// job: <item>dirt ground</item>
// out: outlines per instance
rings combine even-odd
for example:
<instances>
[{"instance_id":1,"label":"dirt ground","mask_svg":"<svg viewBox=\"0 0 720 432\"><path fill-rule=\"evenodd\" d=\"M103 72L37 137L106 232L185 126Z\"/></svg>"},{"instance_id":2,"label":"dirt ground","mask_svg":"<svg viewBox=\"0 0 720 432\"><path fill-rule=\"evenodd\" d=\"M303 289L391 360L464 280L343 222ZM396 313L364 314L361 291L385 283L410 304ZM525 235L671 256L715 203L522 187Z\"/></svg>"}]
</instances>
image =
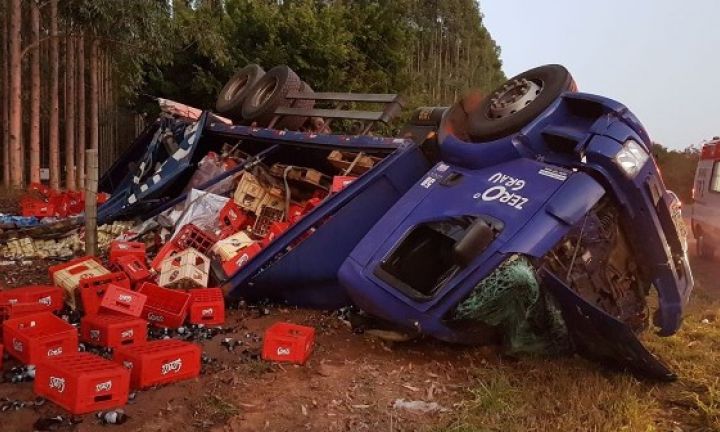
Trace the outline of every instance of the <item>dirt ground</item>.
<instances>
[{"instance_id":1,"label":"dirt ground","mask_svg":"<svg viewBox=\"0 0 720 432\"><path fill-rule=\"evenodd\" d=\"M188 430L255 431L316 430L339 431L385 430L406 431L417 430L438 417L391 409L395 399L436 401L443 411L450 412L462 398L472 370L494 360L494 348L467 349L429 341L419 341L392 345L364 335L354 333L338 313L240 305L230 309L225 328L234 330L202 343L204 352L214 361L205 364L200 379L139 392L126 409L129 419L124 425L102 425L91 415L75 418L79 423L62 427L56 430L94 431L110 429L120 431L183 431ZM316 350L305 366L270 364L259 359L261 343L260 337L268 326L279 320L312 326L317 330ZM31 431L37 418L67 415L62 409L48 402L39 407L33 406L0 412L0 431ZM9 287L48 282L46 267L54 262L40 261L0 267L0 282ZM33 402L32 383L6 384L0 384L0 406L3 399ZM220 343L227 336L244 343L230 352ZM2 366L5 371L19 363L7 358Z\"/></svg>"},{"instance_id":2,"label":"dirt ground","mask_svg":"<svg viewBox=\"0 0 720 432\"><path fill-rule=\"evenodd\" d=\"M648 341L652 347L679 359L669 362L680 369L681 380L673 384L646 383L579 358L508 360L491 347L463 348L427 340L390 344L363 334L355 334L337 313L270 307L266 310L242 305L231 309L225 327L233 331L202 343L204 351L214 361L204 364L201 378L140 392L126 408L129 419L124 425L101 425L93 415L76 418L54 430L93 431L289 431L544 430L713 430L718 423L716 389L692 374L714 370L687 366L683 356L699 348L685 339L668 338L663 342ZM270 364L259 359L260 337L268 326L280 320L313 326L317 332L316 350L305 366ZM696 325L709 308L716 310L720 294L716 282L720 277L720 265L693 260L698 283L691 305L693 325L687 332L695 339ZM67 414L49 401L45 404L0 412L0 431L31 431L37 418ZM46 282L48 261L0 266L0 283L9 286ZM3 399L33 401L32 383L1 383L0 388L0 407ZM437 402L439 410L428 415L392 407L397 399ZM242 345L231 352L220 344L224 336L243 341ZM688 400L688 388L707 409ZM6 359L2 369L6 371L18 363ZM680 355L668 347L675 343L683 350ZM715 345L704 348L715 352Z\"/></svg>"}]
</instances>

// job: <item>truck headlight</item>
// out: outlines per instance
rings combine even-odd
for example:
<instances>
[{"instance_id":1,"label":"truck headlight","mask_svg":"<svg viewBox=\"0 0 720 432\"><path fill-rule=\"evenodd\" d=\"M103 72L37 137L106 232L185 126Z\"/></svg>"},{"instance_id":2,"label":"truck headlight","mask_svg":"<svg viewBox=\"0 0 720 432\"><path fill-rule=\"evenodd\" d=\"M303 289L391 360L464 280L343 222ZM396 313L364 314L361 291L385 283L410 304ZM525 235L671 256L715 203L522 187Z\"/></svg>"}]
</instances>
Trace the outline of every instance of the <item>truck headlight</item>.
<instances>
[{"instance_id":1,"label":"truck headlight","mask_svg":"<svg viewBox=\"0 0 720 432\"><path fill-rule=\"evenodd\" d=\"M614 158L615 163L623 170L628 177L634 178L645 164L649 157L649 155L642 146L633 140L628 140L622 149L618 152Z\"/></svg>"}]
</instances>

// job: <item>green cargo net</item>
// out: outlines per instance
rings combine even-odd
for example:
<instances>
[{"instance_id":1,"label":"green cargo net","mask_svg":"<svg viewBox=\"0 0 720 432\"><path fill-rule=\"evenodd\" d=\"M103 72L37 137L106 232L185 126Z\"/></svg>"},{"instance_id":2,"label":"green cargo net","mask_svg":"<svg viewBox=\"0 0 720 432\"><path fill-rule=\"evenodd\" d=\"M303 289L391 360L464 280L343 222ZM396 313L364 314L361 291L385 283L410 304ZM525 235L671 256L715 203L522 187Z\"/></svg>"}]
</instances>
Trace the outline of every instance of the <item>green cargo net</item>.
<instances>
[{"instance_id":1,"label":"green cargo net","mask_svg":"<svg viewBox=\"0 0 720 432\"><path fill-rule=\"evenodd\" d=\"M510 354L530 353L537 354L553 354L567 351L570 346L566 328L560 312L552 297L541 288L535 274L535 269L525 257L514 255L507 260L492 273L478 284L468 298L458 305L453 315L454 320L476 320L499 329L502 333L506 352Z\"/></svg>"}]
</instances>

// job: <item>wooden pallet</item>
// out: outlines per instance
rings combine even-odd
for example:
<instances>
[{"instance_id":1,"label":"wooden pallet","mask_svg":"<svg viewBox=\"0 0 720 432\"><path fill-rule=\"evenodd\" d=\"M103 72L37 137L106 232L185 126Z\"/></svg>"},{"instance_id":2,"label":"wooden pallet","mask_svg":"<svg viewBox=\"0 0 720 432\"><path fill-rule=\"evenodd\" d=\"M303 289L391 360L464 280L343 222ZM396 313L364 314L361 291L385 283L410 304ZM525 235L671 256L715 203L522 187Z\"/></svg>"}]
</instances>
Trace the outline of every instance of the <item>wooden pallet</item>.
<instances>
[{"instance_id":1,"label":"wooden pallet","mask_svg":"<svg viewBox=\"0 0 720 432\"><path fill-rule=\"evenodd\" d=\"M358 176L368 171L377 163L381 160L380 158L352 152L344 152L336 150L331 152L327 160L344 175L353 175Z\"/></svg>"}]
</instances>

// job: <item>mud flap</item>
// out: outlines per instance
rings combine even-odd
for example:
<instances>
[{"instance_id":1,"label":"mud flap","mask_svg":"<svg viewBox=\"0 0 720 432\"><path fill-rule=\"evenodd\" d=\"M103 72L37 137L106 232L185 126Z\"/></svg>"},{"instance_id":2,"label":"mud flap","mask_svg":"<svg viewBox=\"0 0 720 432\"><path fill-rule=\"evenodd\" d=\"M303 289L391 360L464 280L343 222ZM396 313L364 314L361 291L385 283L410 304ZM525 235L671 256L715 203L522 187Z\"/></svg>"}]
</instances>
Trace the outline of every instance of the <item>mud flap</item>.
<instances>
[{"instance_id":1,"label":"mud flap","mask_svg":"<svg viewBox=\"0 0 720 432\"><path fill-rule=\"evenodd\" d=\"M573 344L581 355L608 365L629 370L638 375L657 380L668 381L676 380L676 376L662 360L650 352L637 338L628 326L589 303L579 296L560 279L546 269L541 269L540 274L544 285L556 299L560 308Z\"/></svg>"}]
</instances>

